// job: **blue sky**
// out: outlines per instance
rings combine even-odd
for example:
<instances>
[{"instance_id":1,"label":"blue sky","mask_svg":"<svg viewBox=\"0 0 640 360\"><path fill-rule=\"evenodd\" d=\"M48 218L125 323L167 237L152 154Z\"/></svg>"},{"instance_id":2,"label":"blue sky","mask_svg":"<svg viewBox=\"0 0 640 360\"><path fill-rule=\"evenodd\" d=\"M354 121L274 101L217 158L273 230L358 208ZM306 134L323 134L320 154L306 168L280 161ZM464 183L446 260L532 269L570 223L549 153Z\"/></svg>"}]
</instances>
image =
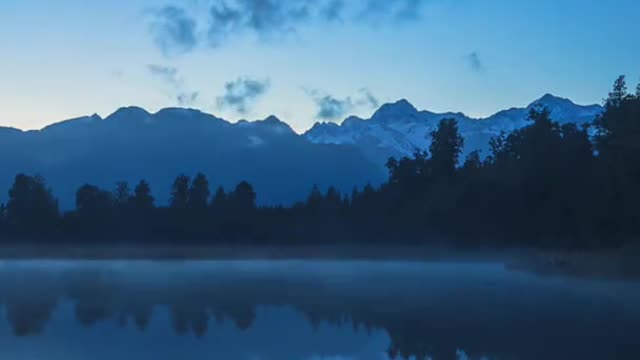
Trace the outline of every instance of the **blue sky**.
<instances>
[{"instance_id":1,"label":"blue sky","mask_svg":"<svg viewBox=\"0 0 640 360\"><path fill-rule=\"evenodd\" d=\"M640 2L633 0L588 1L570 0L509 1L505 0L290 0L185 0L181 1L133 0L88 1L82 0L2 0L0 10L0 125L28 129L40 128L55 121L95 113L105 116L122 106L137 105L152 111L171 106L190 106L231 120L263 118L274 113L301 132L319 120L338 121L348 112L368 117L378 104L407 97L417 108L438 111L462 111L472 116L485 116L503 108L525 105L547 92L570 98L579 103L600 103L617 75L626 74L632 87L640 78L640 42L637 37Z\"/></svg>"}]
</instances>

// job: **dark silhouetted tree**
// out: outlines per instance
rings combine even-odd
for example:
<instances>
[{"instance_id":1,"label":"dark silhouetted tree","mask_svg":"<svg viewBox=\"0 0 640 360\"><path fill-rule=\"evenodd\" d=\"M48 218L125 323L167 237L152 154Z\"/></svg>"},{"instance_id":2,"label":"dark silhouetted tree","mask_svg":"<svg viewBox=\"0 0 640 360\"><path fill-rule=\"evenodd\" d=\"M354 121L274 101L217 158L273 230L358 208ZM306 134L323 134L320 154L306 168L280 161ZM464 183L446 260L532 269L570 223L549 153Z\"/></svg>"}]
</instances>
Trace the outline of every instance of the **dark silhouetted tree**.
<instances>
[{"instance_id":1,"label":"dark silhouetted tree","mask_svg":"<svg viewBox=\"0 0 640 360\"><path fill-rule=\"evenodd\" d=\"M95 215L102 216L112 208L114 202L111 194L107 191L102 190L95 186L87 184L81 187L76 194L76 209L79 214L95 216Z\"/></svg>"},{"instance_id":2,"label":"dark silhouetted tree","mask_svg":"<svg viewBox=\"0 0 640 360\"><path fill-rule=\"evenodd\" d=\"M223 187L221 186L219 187L218 187L211 201L211 208L217 211L223 210L226 205L227 199L227 195Z\"/></svg>"},{"instance_id":3,"label":"dark silhouetted tree","mask_svg":"<svg viewBox=\"0 0 640 360\"><path fill-rule=\"evenodd\" d=\"M2 240L7 235L6 233L7 229L6 224L6 206L2 203L0 203L0 240Z\"/></svg>"},{"instance_id":4,"label":"dark silhouetted tree","mask_svg":"<svg viewBox=\"0 0 640 360\"><path fill-rule=\"evenodd\" d=\"M256 207L256 194L251 184L245 181L241 181L236 187L234 191L231 195L230 199L235 209L241 211L253 211Z\"/></svg>"},{"instance_id":5,"label":"dark silhouetted tree","mask_svg":"<svg viewBox=\"0 0 640 360\"><path fill-rule=\"evenodd\" d=\"M129 205L131 197L129 186L127 182L122 181L116 184L116 188L113 195L114 201L114 205L119 209L124 209Z\"/></svg>"},{"instance_id":6,"label":"dark silhouetted tree","mask_svg":"<svg viewBox=\"0 0 640 360\"><path fill-rule=\"evenodd\" d=\"M325 198L326 208L331 214L335 214L341 209L343 201L341 193L333 186L330 186L327 191Z\"/></svg>"},{"instance_id":7,"label":"dark silhouetted tree","mask_svg":"<svg viewBox=\"0 0 640 360\"><path fill-rule=\"evenodd\" d=\"M135 188L133 197L131 199L131 203L136 211L151 211L154 207L154 198L151 194L151 190L149 184L145 180L141 180Z\"/></svg>"},{"instance_id":8,"label":"dark silhouetted tree","mask_svg":"<svg viewBox=\"0 0 640 360\"><path fill-rule=\"evenodd\" d=\"M470 174L471 174L475 175L480 168L482 167L482 161L480 157L480 152L476 150L469 153L463 165L463 169Z\"/></svg>"},{"instance_id":9,"label":"dark silhouetted tree","mask_svg":"<svg viewBox=\"0 0 640 360\"><path fill-rule=\"evenodd\" d=\"M189 187L190 177L183 175L179 175L175 180L172 187L170 200L169 203L171 208L174 209L183 210L187 208L189 203Z\"/></svg>"},{"instance_id":10,"label":"dark silhouetted tree","mask_svg":"<svg viewBox=\"0 0 640 360\"><path fill-rule=\"evenodd\" d=\"M307 198L306 205L309 210L314 212L318 212L321 210L323 202L323 196L318 186L314 185L308 197Z\"/></svg>"},{"instance_id":11,"label":"dark silhouetted tree","mask_svg":"<svg viewBox=\"0 0 640 360\"><path fill-rule=\"evenodd\" d=\"M189 189L189 207L193 209L203 210L207 208L209 200L210 195L209 184L208 179L202 173L198 173L193 180Z\"/></svg>"},{"instance_id":12,"label":"dark silhouetted tree","mask_svg":"<svg viewBox=\"0 0 640 360\"><path fill-rule=\"evenodd\" d=\"M458 164L459 156L462 151L464 145L464 141L458 130L458 125L455 119L444 119L440 121L437 130L431 132L432 142L429 148L434 176L448 178L452 177Z\"/></svg>"},{"instance_id":13,"label":"dark silhouetted tree","mask_svg":"<svg viewBox=\"0 0 640 360\"><path fill-rule=\"evenodd\" d=\"M82 235L92 239L107 237L112 230L112 222L114 214L114 200L112 194L95 186L87 184L81 187L76 193L75 230L79 233L76 235Z\"/></svg>"},{"instance_id":14,"label":"dark silhouetted tree","mask_svg":"<svg viewBox=\"0 0 640 360\"><path fill-rule=\"evenodd\" d=\"M607 183L611 201L608 206L609 213L617 214L613 220L609 222L609 231L616 229L624 229L626 236L631 236L630 232L640 232L640 212L635 210L640 199L640 146L640 99L633 96L625 96L623 84L624 78L620 77L615 84L604 112L596 119L595 124L597 132L595 140L603 173L609 175L600 182Z\"/></svg>"},{"instance_id":15,"label":"dark silhouetted tree","mask_svg":"<svg viewBox=\"0 0 640 360\"><path fill-rule=\"evenodd\" d=\"M605 107L608 108L614 107L619 107L622 103L624 99L628 96L626 81L626 77L624 75L620 75L616 80L614 84L613 89L609 94L609 95L605 102Z\"/></svg>"},{"instance_id":16,"label":"dark silhouetted tree","mask_svg":"<svg viewBox=\"0 0 640 360\"><path fill-rule=\"evenodd\" d=\"M44 178L37 176L29 176L22 174L18 174L15 178L14 184L9 192L9 200L7 206L7 221L9 226L20 234L27 236L47 236L52 235L57 225L59 218L58 205L57 201L47 187Z\"/></svg>"}]
</instances>

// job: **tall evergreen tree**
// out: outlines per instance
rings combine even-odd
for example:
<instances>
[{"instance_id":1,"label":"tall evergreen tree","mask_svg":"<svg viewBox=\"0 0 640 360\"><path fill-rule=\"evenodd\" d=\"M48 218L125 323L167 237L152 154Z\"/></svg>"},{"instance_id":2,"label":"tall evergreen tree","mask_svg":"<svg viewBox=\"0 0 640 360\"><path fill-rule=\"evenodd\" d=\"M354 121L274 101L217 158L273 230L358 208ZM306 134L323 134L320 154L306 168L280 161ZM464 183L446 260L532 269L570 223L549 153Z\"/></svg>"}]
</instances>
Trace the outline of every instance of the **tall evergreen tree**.
<instances>
[{"instance_id":1,"label":"tall evergreen tree","mask_svg":"<svg viewBox=\"0 0 640 360\"><path fill-rule=\"evenodd\" d=\"M463 173L466 178L475 178L480 177L478 173L482 167L483 163L480 157L480 152L476 150L469 153L466 158L462 168Z\"/></svg>"},{"instance_id":2,"label":"tall evergreen tree","mask_svg":"<svg viewBox=\"0 0 640 360\"><path fill-rule=\"evenodd\" d=\"M211 203L211 207L216 210L222 210L226 206L227 198L228 197L223 187L219 186L216 191L212 199Z\"/></svg>"},{"instance_id":3,"label":"tall evergreen tree","mask_svg":"<svg viewBox=\"0 0 640 360\"><path fill-rule=\"evenodd\" d=\"M601 182L608 183L609 203L603 206L608 206L608 213L617 215L609 222L610 233L616 229L624 229L626 236L631 236L630 232L640 232L640 212L635 210L640 199L640 160L640 108L640 99L632 96L626 96L620 100L618 95L609 97L618 100L609 100L604 112L597 118L595 123L597 131L595 142L599 155L599 162L602 166L602 172L606 175ZM621 94L620 78L614 85L613 94Z\"/></svg>"},{"instance_id":4,"label":"tall evergreen tree","mask_svg":"<svg viewBox=\"0 0 640 360\"><path fill-rule=\"evenodd\" d=\"M323 196L318 186L314 185L308 197L307 196L306 207L314 211L319 211L319 210L322 206L323 200Z\"/></svg>"},{"instance_id":5,"label":"tall evergreen tree","mask_svg":"<svg viewBox=\"0 0 640 360\"><path fill-rule=\"evenodd\" d=\"M128 183L124 181L116 183L116 188L113 195L114 200L114 204L117 208L122 209L128 206L130 201L131 195Z\"/></svg>"},{"instance_id":6,"label":"tall evergreen tree","mask_svg":"<svg viewBox=\"0 0 640 360\"><path fill-rule=\"evenodd\" d=\"M151 190L149 184L145 180L141 180L137 185L134 190L134 195L131 200L133 207L137 210L147 211L154 208L154 203L155 199L151 194Z\"/></svg>"},{"instance_id":7,"label":"tall evergreen tree","mask_svg":"<svg viewBox=\"0 0 640 360\"><path fill-rule=\"evenodd\" d=\"M189 207L193 209L206 209L208 204L210 195L209 184L208 180L204 174L198 173L193 180L189 189Z\"/></svg>"},{"instance_id":8,"label":"tall evergreen tree","mask_svg":"<svg viewBox=\"0 0 640 360\"><path fill-rule=\"evenodd\" d=\"M613 90L610 92L608 97L605 102L605 108L619 107L622 103L622 102L628 95L627 91L626 78L623 74L616 79L614 83Z\"/></svg>"},{"instance_id":9,"label":"tall evergreen tree","mask_svg":"<svg viewBox=\"0 0 640 360\"><path fill-rule=\"evenodd\" d=\"M15 177L14 183L9 193L9 200L7 206L7 221L9 225L19 232L28 236L44 236L52 234L56 226L59 219L59 213L57 201L47 187L44 178L37 176L29 176L20 174Z\"/></svg>"},{"instance_id":10,"label":"tall evergreen tree","mask_svg":"<svg viewBox=\"0 0 640 360\"><path fill-rule=\"evenodd\" d=\"M327 191L325 196L325 200L326 206L328 211L335 214L340 208L342 204L342 197L340 193L334 186L330 186Z\"/></svg>"},{"instance_id":11,"label":"tall evergreen tree","mask_svg":"<svg viewBox=\"0 0 640 360\"><path fill-rule=\"evenodd\" d=\"M76 208L77 212L82 214L103 215L112 208L114 202L111 194L110 193L92 185L86 184L79 189L76 194Z\"/></svg>"},{"instance_id":12,"label":"tall evergreen tree","mask_svg":"<svg viewBox=\"0 0 640 360\"><path fill-rule=\"evenodd\" d=\"M231 201L235 209L243 211L253 210L256 206L256 194L251 184L245 181L241 181L236 187L234 191L231 195Z\"/></svg>"},{"instance_id":13,"label":"tall evergreen tree","mask_svg":"<svg viewBox=\"0 0 640 360\"><path fill-rule=\"evenodd\" d=\"M169 203L172 209L186 209L189 203L189 186L190 178L184 175L179 175L175 180L172 187L171 195Z\"/></svg>"},{"instance_id":14,"label":"tall evergreen tree","mask_svg":"<svg viewBox=\"0 0 640 360\"><path fill-rule=\"evenodd\" d=\"M5 223L6 225L6 207L4 203L0 203L0 239L2 239L5 234L6 228Z\"/></svg>"},{"instance_id":15,"label":"tall evergreen tree","mask_svg":"<svg viewBox=\"0 0 640 360\"><path fill-rule=\"evenodd\" d=\"M437 129L431 133L432 141L429 149L434 176L448 178L452 177L454 173L459 160L460 153L462 152L464 141L458 130L458 125L455 119L444 119L440 121Z\"/></svg>"},{"instance_id":16,"label":"tall evergreen tree","mask_svg":"<svg viewBox=\"0 0 640 360\"><path fill-rule=\"evenodd\" d=\"M97 238L103 238L108 237L108 233L112 230L111 225L112 225L114 201L113 195L109 192L92 185L86 184L76 191L76 230L78 230L78 235L84 236L88 239L94 240Z\"/></svg>"},{"instance_id":17,"label":"tall evergreen tree","mask_svg":"<svg viewBox=\"0 0 640 360\"><path fill-rule=\"evenodd\" d=\"M602 156L608 161L619 163L615 166L622 166L622 163L630 164L637 161L640 151L640 146L638 142L638 135L640 132L640 99L636 99L626 96L626 87L624 91L620 90L621 84L624 80L623 76L614 83L614 89L606 103L610 104L603 113L597 118L595 123L597 131L596 142L597 147Z\"/></svg>"}]
</instances>

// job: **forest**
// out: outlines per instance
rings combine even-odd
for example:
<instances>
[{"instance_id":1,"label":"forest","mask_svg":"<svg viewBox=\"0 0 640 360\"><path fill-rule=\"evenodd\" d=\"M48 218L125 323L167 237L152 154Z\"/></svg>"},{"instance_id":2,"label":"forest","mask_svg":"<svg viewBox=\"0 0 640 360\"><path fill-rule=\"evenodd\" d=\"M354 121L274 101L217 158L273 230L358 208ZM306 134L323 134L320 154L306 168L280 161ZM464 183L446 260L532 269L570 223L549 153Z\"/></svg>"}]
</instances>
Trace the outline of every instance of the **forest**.
<instances>
[{"instance_id":1,"label":"forest","mask_svg":"<svg viewBox=\"0 0 640 360\"><path fill-rule=\"evenodd\" d=\"M570 123L561 125L553 120L547 108L533 108L530 113L528 126L490 139L490 154L470 153L466 159L460 159L465 142L454 119L443 119L431 134L431 146L410 158L388 159L389 180L378 188L369 186L344 194L331 187L324 192L314 186L307 199L292 206L256 206L256 192L250 183L242 182L232 189L210 189L209 180L202 174L176 176L168 206L156 206L149 182L142 180L133 187L122 181L111 191L87 184L77 190L74 210L62 212L52 191L41 176L16 175L7 203L0 206L0 244L88 244L237 245L302 245L347 244L408 245L443 244L459 247L523 247L577 249L614 248L640 240L640 85L633 92L627 89L625 77L620 76L605 101L604 112L587 126L579 127Z\"/></svg>"}]
</instances>

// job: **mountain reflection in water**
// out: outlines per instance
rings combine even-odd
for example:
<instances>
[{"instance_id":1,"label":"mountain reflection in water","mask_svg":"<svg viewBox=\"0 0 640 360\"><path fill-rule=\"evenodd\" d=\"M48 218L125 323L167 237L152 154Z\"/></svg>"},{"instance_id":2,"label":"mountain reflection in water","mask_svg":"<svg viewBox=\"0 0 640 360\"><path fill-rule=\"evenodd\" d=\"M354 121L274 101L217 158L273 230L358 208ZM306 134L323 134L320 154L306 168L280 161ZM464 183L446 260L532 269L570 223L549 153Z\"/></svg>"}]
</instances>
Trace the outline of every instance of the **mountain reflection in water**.
<instances>
[{"instance_id":1,"label":"mountain reflection in water","mask_svg":"<svg viewBox=\"0 0 640 360\"><path fill-rule=\"evenodd\" d=\"M544 277L507 271L501 265L455 263L287 261L143 262L34 262L0 262L0 352L8 359L178 359L361 359L412 358L455 359L465 353L474 359L483 356L500 359L631 359L638 344L637 330L640 324L640 286L628 283L603 283Z\"/></svg>"}]
</instances>

